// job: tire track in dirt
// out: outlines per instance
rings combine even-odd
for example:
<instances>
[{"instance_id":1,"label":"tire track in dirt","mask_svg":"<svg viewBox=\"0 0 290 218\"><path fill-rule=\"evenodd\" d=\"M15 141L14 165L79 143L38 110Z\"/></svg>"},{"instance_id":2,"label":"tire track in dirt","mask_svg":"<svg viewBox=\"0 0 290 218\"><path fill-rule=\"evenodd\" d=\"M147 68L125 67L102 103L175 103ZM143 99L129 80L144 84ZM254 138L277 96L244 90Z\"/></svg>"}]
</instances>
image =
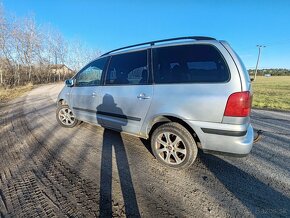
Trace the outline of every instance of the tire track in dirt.
<instances>
[{"instance_id":1,"label":"tire track in dirt","mask_svg":"<svg viewBox=\"0 0 290 218\"><path fill-rule=\"evenodd\" d=\"M152 156L147 148L147 142L131 136L110 131L84 123L73 129L60 128L55 119L55 99L62 85L47 85L33 90L27 95L9 103L1 106L0 117L1 128L0 133L0 217L20 216L47 217L97 217L101 215L114 216L175 217L195 217L262 216L287 216L290 191L288 187L290 175L281 169L279 165L264 158L265 154L270 151L266 144L262 140L258 146L263 146L265 150L254 149L251 155L243 159L227 158L201 154L192 168L184 171L173 170L161 166ZM111 205L105 205L108 211L100 211L100 199L112 199ZM278 157L282 155L279 149L286 145L280 140L277 152L271 150ZM266 170L262 167L264 162L274 168ZM135 196L138 205L132 207ZM283 150L283 155L287 155L290 150ZM285 180L279 180L279 175L284 175ZM256 172L255 167L264 169ZM105 182L101 180L101 176L105 176ZM284 122L282 117L278 122Z\"/></svg>"}]
</instances>

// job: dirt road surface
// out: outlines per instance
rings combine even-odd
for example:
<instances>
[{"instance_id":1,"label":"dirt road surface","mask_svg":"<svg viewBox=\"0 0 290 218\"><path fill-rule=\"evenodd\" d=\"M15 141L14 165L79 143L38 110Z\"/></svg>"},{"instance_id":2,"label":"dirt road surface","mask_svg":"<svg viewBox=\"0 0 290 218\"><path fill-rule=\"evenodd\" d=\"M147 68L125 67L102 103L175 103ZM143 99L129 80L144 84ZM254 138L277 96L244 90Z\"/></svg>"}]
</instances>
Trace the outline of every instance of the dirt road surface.
<instances>
[{"instance_id":1,"label":"dirt road surface","mask_svg":"<svg viewBox=\"0 0 290 218\"><path fill-rule=\"evenodd\" d=\"M148 143L137 138L84 123L73 129L60 128L55 118L55 101L58 93L63 85L46 85L33 90L26 95L8 103L0 105L0 217L97 217L101 216L168 217L290 217L290 113L254 110L252 114L252 121L254 128L263 130L262 138L254 147L250 155L245 158L238 158L208 155L200 153L198 159L190 169L184 171L169 169L159 164L153 157L148 148Z\"/></svg>"}]
</instances>

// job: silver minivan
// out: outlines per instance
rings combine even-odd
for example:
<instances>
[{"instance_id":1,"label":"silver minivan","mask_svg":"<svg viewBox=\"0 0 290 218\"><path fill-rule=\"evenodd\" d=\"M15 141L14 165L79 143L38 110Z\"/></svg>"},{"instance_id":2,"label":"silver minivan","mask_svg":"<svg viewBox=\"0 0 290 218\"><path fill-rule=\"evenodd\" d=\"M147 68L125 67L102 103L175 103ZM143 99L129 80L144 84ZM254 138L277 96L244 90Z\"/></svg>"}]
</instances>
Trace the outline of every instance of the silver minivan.
<instances>
[{"instance_id":1,"label":"silver minivan","mask_svg":"<svg viewBox=\"0 0 290 218\"><path fill-rule=\"evenodd\" d=\"M152 151L157 159L165 165L176 168L188 168L194 161L200 148L206 153L224 153L241 156L247 155L251 151L254 136L252 127L250 123L250 117L252 93L249 75L241 60L226 41L222 41L207 37L195 36L167 39L148 42L116 49L103 55L89 63L71 79L65 81L65 86L58 95L56 117L60 125L64 127L74 127L82 121L134 135L141 138L150 139Z\"/></svg>"}]
</instances>

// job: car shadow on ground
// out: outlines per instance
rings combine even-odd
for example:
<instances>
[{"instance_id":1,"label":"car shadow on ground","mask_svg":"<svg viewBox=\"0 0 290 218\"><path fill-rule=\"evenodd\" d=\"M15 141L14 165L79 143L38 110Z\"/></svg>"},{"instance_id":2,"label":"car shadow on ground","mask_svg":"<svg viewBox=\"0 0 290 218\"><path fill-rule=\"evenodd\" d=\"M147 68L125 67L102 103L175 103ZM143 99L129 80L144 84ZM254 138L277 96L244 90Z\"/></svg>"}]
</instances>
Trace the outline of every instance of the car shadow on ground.
<instances>
[{"instance_id":1,"label":"car shadow on ground","mask_svg":"<svg viewBox=\"0 0 290 218\"><path fill-rule=\"evenodd\" d=\"M290 211L289 207L290 203L290 199L282 193L276 190L268 184L264 183L257 178L252 175L225 161L222 156L218 157L210 154L205 154L201 151L199 151L198 158L203 165L219 180L221 184L241 202L254 216L259 217L286 217L290 215ZM141 139L143 144L152 155L152 151L150 145L150 141ZM195 172L194 168L199 166L197 164L193 164L191 168L187 172ZM227 205L231 210L238 209L237 205L230 205L232 206ZM212 189L213 185L208 183L208 189Z\"/></svg>"},{"instance_id":2,"label":"car shadow on ground","mask_svg":"<svg viewBox=\"0 0 290 218\"><path fill-rule=\"evenodd\" d=\"M110 217L114 215L114 210L113 212L112 204L114 204L112 197L112 192L113 168L112 164L113 156L113 146L115 153L116 161L124 203L125 211L122 211L115 215L140 217L140 214L137 202L134 188L127 156L122 137L120 132L104 129L103 138L101 165L100 188L100 217ZM121 130L123 125L127 125L128 121L126 115L124 115L122 110L116 105L112 96L107 94L103 98L102 104L97 107L97 113L98 123L105 122L99 118L98 113L105 111L109 109L120 117L122 117L119 126L116 126L116 121L114 127ZM126 214L121 214L124 212Z\"/></svg>"},{"instance_id":3,"label":"car shadow on ground","mask_svg":"<svg viewBox=\"0 0 290 218\"><path fill-rule=\"evenodd\" d=\"M250 212L257 217L271 217L276 216L280 217L289 216L290 212L289 206L290 204L290 199L284 195L280 192L276 190L268 184L264 183L257 178L251 175L235 166L216 156L211 155L200 152L199 158L203 164L207 167L229 192L231 192L243 205L247 207Z\"/></svg>"}]
</instances>

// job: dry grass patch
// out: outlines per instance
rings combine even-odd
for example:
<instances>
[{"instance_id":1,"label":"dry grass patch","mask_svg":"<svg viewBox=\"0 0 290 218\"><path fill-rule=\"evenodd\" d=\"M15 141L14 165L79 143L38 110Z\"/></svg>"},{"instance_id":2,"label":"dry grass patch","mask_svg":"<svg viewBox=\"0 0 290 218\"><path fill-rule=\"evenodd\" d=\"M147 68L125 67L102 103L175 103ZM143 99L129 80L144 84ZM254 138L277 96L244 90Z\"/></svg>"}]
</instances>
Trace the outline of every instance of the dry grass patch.
<instances>
[{"instance_id":1,"label":"dry grass patch","mask_svg":"<svg viewBox=\"0 0 290 218\"><path fill-rule=\"evenodd\" d=\"M11 88L6 88L0 87L0 102L5 102L15 98L22 95L27 92L31 90L33 87L34 86L30 83L24 86L17 87Z\"/></svg>"}]
</instances>

